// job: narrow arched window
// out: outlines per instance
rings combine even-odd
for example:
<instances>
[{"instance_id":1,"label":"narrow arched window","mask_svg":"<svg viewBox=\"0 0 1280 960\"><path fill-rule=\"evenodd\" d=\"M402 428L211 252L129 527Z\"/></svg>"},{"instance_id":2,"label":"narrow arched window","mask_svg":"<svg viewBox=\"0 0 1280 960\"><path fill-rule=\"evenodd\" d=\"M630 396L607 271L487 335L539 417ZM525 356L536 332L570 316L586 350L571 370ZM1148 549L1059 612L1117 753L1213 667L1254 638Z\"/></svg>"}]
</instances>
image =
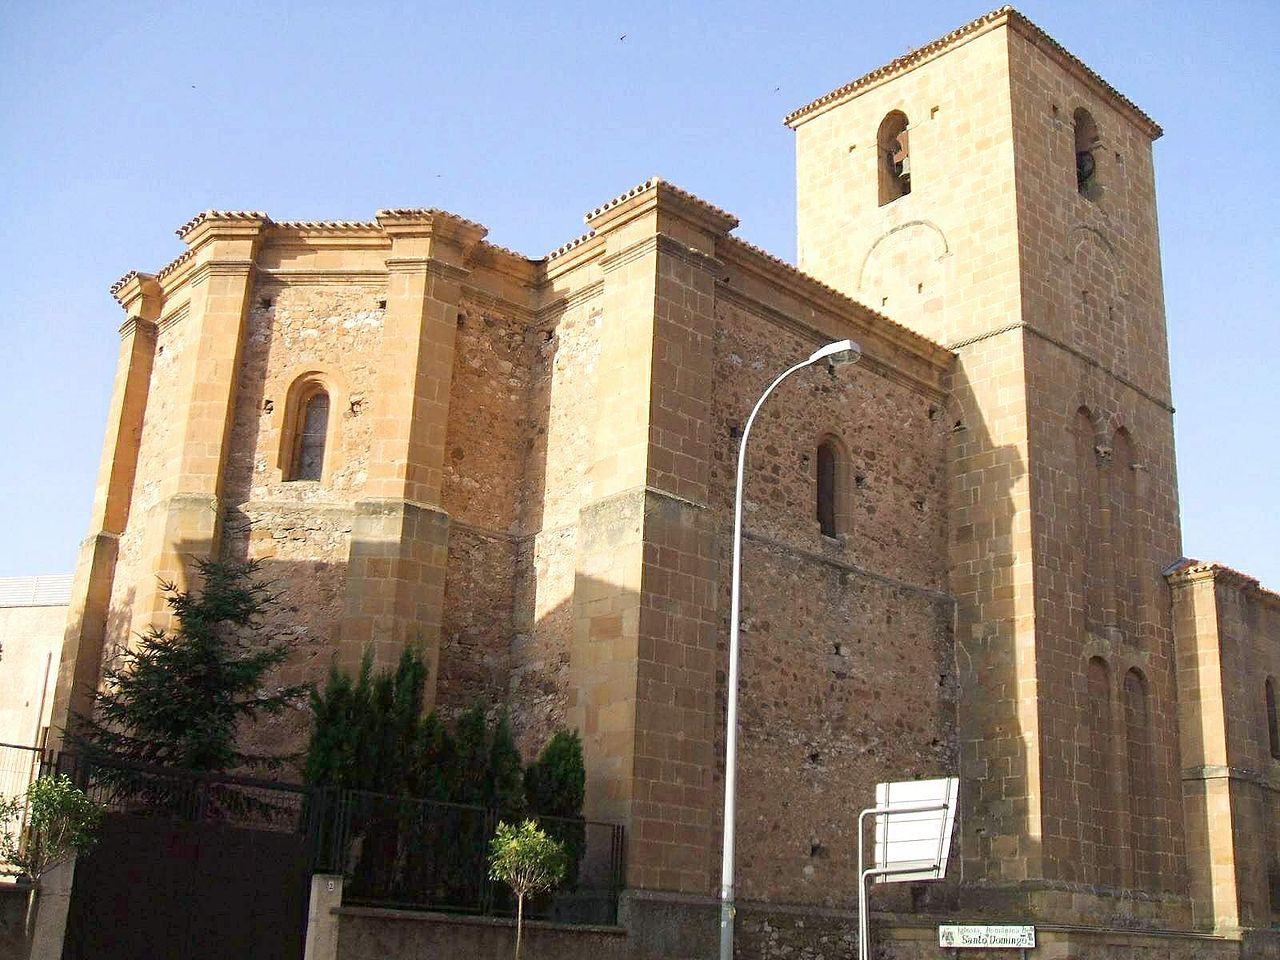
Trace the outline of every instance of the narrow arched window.
<instances>
[{"instance_id":1,"label":"narrow arched window","mask_svg":"<svg viewBox=\"0 0 1280 960\"><path fill-rule=\"evenodd\" d=\"M322 478L330 406L329 395L322 389L318 389L301 404L293 465L290 480L318 480Z\"/></svg>"},{"instance_id":2,"label":"narrow arched window","mask_svg":"<svg viewBox=\"0 0 1280 960\"><path fill-rule=\"evenodd\" d=\"M911 165L909 147L908 117L900 111L893 111L887 115L881 123L877 137L879 177L879 204L882 206L911 192Z\"/></svg>"},{"instance_id":3,"label":"narrow arched window","mask_svg":"<svg viewBox=\"0 0 1280 960\"><path fill-rule=\"evenodd\" d=\"M1277 704L1277 683L1275 677L1267 677L1265 684L1266 708L1270 754L1272 758L1280 759L1280 711Z\"/></svg>"},{"instance_id":4,"label":"narrow arched window","mask_svg":"<svg viewBox=\"0 0 1280 960\"><path fill-rule=\"evenodd\" d=\"M1153 756L1147 681L1135 667L1126 673L1123 687L1130 812L1129 861L1133 886L1144 889L1156 883L1155 865L1157 861L1151 827L1155 820L1153 770Z\"/></svg>"},{"instance_id":5,"label":"narrow arched window","mask_svg":"<svg viewBox=\"0 0 1280 960\"><path fill-rule=\"evenodd\" d=\"M818 447L817 456L817 517L822 535L834 538L838 535L836 497L838 458L834 443L825 439Z\"/></svg>"},{"instance_id":6,"label":"narrow arched window","mask_svg":"<svg viewBox=\"0 0 1280 960\"><path fill-rule=\"evenodd\" d=\"M1113 752L1111 721L1111 687L1108 666L1103 659L1094 656L1087 663L1087 700L1083 726L1088 731L1087 752L1090 814L1086 822L1087 860L1098 883L1113 885L1118 882L1118 872L1115 860L1115 843L1112 774Z\"/></svg>"},{"instance_id":7,"label":"narrow arched window","mask_svg":"<svg viewBox=\"0 0 1280 960\"><path fill-rule=\"evenodd\" d=\"M1088 111L1083 108L1077 108L1074 113L1074 141L1077 189L1080 195L1092 200L1096 199L1098 189L1096 151L1100 141L1096 124Z\"/></svg>"},{"instance_id":8,"label":"narrow arched window","mask_svg":"<svg viewBox=\"0 0 1280 960\"><path fill-rule=\"evenodd\" d=\"M1092 415L1086 406L1078 409L1074 423L1078 489L1077 500L1069 520L1075 526L1073 539L1075 544L1076 558L1077 587L1079 595L1080 623L1085 630L1093 630L1102 619L1102 586L1103 572L1099 557L1100 531L1100 482L1097 451L1098 443Z\"/></svg>"}]
</instances>

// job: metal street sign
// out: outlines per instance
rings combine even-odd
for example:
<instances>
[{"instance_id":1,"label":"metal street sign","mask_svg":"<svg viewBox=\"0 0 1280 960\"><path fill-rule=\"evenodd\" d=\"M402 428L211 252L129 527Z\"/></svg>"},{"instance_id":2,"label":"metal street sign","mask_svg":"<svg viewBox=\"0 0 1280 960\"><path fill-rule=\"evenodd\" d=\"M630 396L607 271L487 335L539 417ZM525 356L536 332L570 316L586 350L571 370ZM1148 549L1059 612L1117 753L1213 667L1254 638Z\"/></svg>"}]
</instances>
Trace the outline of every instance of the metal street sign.
<instances>
[{"instance_id":1,"label":"metal street sign","mask_svg":"<svg viewBox=\"0 0 1280 960\"><path fill-rule=\"evenodd\" d=\"M958 778L878 784L876 788L876 806L861 811L858 822L858 876L859 960L867 960L870 954L867 881L896 882L942 879L945 873L958 801ZM864 869L864 828L867 816L875 816L875 866Z\"/></svg>"},{"instance_id":2,"label":"metal street sign","mask_svg":"<svg viewBox=\"0 0 1280 960\"><path fill-rule=\"evenodd\" d=\"M1018 949L1031 949L1035 947L1035 927L1031 925L940 925L938 929L939 946L956 949L972 948L977 949L1007 948Z\"/></svg>"},{"instance_id":3,"label":"metal street sign","mask_svg":"<svg viewBox=\"0 0 1280 960\"><path fill-rule=\"evenodd\" d=\"M942 879L945 875L957 805L958 778L940 779L877 784L876 791L875 836L875 862L877 882L913 882Z\"/></svg>"}]
</instances>

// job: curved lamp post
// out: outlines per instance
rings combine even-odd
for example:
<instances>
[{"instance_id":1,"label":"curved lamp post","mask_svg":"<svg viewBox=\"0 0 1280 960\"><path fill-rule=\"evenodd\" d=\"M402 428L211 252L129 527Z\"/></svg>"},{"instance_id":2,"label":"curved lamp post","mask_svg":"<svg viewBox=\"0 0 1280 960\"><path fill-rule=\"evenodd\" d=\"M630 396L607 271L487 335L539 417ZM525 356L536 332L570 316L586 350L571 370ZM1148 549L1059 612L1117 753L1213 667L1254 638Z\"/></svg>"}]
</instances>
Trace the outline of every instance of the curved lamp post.
<instances>
[{"instance_id":1,"label":"curved lamp post","mask_svg":"<svg viewBox=\"0 0 1280 960\"><path fill-rule=\"evenodd\" d=\"M735 498L729 650L728 696L725 762L725 789L720 902L720 960L732 960L733 951L734 903L735 806L739 643L739 622L741 567L741 544L744 474L747 445L752 425L763 404L775 389L788 377L801 369L825 359L834 364L854 363L862 356L858 343L847 339L827 344L812 353L807 359L788 368L770 384L753 407L744 427L739 446Z\"/></svg>"}]
</instances>

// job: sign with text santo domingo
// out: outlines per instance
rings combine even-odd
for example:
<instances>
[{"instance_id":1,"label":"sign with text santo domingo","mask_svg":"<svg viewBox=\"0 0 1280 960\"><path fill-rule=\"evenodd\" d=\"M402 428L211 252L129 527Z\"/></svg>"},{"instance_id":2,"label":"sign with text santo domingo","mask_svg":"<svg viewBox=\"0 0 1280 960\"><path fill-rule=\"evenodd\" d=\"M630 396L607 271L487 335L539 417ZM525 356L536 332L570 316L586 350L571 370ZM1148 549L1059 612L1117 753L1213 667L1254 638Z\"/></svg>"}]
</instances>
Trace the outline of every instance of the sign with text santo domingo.
<instances>
[{"instance_id":1,"label":"sign with text santo domingo","mask_svg":"<svg viewBox=\"0 0 1280 960\"><path fill-rule=\"evenodd\" d=\"M938 929L939 946L951 948L1000 948L1029 949L1035 947L1035 927L1028 925L940 925Z\"/></svg>"}]
</instances>

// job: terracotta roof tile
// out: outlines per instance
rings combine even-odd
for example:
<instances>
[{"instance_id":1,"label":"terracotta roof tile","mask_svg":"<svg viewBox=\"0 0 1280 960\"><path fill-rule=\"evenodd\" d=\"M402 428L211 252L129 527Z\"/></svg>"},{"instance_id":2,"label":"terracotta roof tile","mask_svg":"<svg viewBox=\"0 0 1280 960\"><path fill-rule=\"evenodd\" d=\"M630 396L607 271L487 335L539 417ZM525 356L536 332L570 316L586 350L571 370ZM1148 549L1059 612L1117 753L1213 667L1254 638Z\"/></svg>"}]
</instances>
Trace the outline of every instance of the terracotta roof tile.
<instances>
[{"instance_id":1,"label":"terracotta roof tile","mask_svg":"<svg viewBox=\"0 0 1280 960\"><path fill-rule=\"evenodd\" d=\"M1006 5L982 16L931 42L924 45L818 98L790 113L784 119L785 125L794 126L797 121L831 103L846 99L862 89L901 72L955 44L966 37L1003 20L1022 26L1036 39L1045 43L1126 107L1147 127L1150 135L1155 139L1162 134L1162 129L1132 101L1125 96L1040 27L1014 8Z\"/></svg>"},{"instance_id":2,"label":"terracotta roof tile","mask_svg":"<svg viewBox=\"0 0 1280 960\"><path fill-rule=\"evenodd\" d=\"M269 221L267 214L259 211L227 211L207 210L198 214L178 229L176 233L179 238L184 238L196 227L202 223L211 220Z\"/></svg>"},{"instance_id":3,"label":"terracotta roof tile","mask_svg":"<svg viewBox=\"0 0 1280 960\"><path fill-rule=\"evenodd\" d=\"M666 189L715 217L731 223L731 228L738 225L739 221L735 215L660 177L655 176L648 179L586 214L584 220L588 222L609 210L647 191L661 187Z\"/></svg>"},{"instance_id":4,"label":"terracotta roof tile","mask_svg":"<svg viewBox=\"0 0 1280 960\"><path fill-rule=\"evenodd\" d=\"M547 254L543 259L549 261L555 259L564 255L591 239L596 235L594 230L588 230L586 233L564 244Z\"/></svg>"}]
</instances>

